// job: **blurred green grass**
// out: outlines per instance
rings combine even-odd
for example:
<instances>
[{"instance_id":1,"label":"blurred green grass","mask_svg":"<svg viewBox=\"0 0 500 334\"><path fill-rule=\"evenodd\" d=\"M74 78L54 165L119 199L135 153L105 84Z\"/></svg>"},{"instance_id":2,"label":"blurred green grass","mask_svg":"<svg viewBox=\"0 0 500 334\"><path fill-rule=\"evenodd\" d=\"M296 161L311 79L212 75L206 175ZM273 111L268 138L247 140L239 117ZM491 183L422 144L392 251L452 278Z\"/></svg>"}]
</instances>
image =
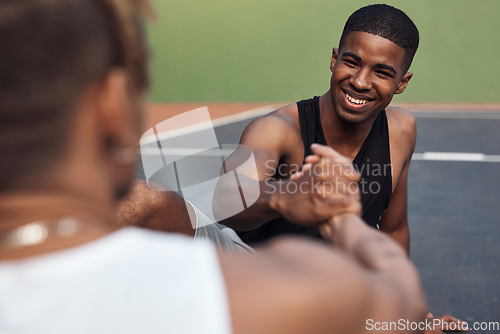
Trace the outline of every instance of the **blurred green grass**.
<instances>
[{"instance_id":1,"label":"blurred green grass","mask_svg":"<svg viewBox=\"0 0 500 334\"><path fill-rule=\"evenodd\" d=\"M153 53L152 67L154 84L150 100L157 102L186 101L292 101L322 94L329 88L331 47L337 46L344 23L352 12L371 1L283 0L155 0L159 18L147 27ZM405 11L419 28L421 41L411 69L414 75L405 93L396 97L394 101L409 102L500 102L500 86L497 77L500 73L500 18L500 0L401 0L385 2Z\"/></svg>"}]
</instances>

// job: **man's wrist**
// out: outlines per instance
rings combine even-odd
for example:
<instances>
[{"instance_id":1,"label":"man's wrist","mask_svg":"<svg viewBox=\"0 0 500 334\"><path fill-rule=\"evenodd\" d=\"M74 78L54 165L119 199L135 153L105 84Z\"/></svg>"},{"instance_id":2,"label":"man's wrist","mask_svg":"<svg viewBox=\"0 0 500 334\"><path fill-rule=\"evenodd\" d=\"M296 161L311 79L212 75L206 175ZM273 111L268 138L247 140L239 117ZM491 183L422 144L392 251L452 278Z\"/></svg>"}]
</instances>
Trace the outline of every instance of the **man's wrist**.
<instances>
[{"instance_id":1,"label":"man's wrist","mask_svg":"<svg viewBox=\"0 0 500 334\"><path fill-rule=\"evenodd\" d=\"M342 226L343 225L360 219L359 215L349 212L347 213L340 214L332 217L329 222L330 225L333 229L335 231L339 230Z\"/></svg>"},{"instance_id":2,"label":"man's wrist","mask_svg":"<svg viewBox=\"0 0 500 334\"><path fill-rule=\"evenodd\" d=\"M279 191L274 191L276 192L270 193L267 196L267 200L268 206L272 213L276 215L281 215L282 201L281 195Z\"/></svg>"}]
</instances>

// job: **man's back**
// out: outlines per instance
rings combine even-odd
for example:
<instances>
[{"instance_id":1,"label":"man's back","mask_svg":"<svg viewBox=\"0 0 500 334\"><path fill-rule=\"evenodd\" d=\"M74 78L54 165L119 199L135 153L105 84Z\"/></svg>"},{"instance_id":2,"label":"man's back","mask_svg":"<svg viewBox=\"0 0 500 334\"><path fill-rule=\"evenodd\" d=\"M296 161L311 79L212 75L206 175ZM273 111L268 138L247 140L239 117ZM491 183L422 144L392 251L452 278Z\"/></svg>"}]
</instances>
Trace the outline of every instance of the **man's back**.
<instances>
[{"instance_id":1,"label":"man's back","mask_svg":"<svg viewBox=\"0 0 500 334\"><path fill-rule=\"evenodd\" d=\"M206 243L194 243L187 237L149 231L136 228L126 228L87 244L60 252L35 257L15 262L0 262L0 333L7 333L59 333L203 333L226 334L232 331L224 281L215 248Z\"/></svg>"}]
</instances>

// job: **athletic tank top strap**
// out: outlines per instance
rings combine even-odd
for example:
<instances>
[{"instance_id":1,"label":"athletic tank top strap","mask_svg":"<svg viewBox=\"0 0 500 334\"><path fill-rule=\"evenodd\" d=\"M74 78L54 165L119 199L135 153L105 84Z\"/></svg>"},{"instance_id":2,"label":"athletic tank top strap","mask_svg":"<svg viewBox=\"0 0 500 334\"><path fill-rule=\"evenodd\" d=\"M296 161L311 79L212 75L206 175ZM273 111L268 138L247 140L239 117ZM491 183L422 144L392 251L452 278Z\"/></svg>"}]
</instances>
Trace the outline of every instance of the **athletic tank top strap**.
<instances>
[{"instance_id":1,"label":"athletic tank top strap","mask_svg":"<svg viewBox=\"0 0 500 334\"><path fill-rule=\"evenodd\" d=\"M312 153L310 146L314 143L325 145L327 145L321 123L319 101L319 96L315 96L314 98L297 102L299 120L302 138L304 147L305 157L311 155Z\"/></svg>"}]
</instances>

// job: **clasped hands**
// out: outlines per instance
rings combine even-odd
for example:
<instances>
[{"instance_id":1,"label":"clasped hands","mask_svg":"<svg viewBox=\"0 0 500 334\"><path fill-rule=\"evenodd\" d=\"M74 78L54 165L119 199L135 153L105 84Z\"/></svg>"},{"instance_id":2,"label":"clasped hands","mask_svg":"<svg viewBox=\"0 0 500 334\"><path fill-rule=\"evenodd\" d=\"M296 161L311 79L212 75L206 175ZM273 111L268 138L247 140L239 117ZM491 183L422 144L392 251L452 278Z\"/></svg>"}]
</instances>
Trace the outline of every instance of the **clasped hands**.
<instances>
[{"instance_id":1,"label":"clasped hands","mask_svg":"<svg viewBox=\"0 0 500 334\"><path fill-rule=\"evenodd\" d=\"M280 212L286 219L299 225L306 226L317 225L326 238L328 231L328 221L333 217L340 216L348 213L361 215L362 209L358 184L360 176L350 160L329 147L317 144L311 146L313 155L306 157L304 166L301 171L293 175L285 182L294 183L293 187L287 185L286 189L295 189L295 192L278 192L272 202L272 206Z\"/></svg>"}]
</instances>

